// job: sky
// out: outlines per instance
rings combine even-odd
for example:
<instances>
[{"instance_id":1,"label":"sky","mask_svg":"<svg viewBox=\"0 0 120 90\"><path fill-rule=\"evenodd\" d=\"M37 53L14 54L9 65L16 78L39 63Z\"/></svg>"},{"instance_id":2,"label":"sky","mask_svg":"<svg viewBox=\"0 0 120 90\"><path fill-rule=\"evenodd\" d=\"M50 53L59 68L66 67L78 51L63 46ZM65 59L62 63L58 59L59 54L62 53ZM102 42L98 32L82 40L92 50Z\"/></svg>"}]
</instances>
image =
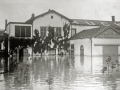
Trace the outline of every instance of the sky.
<instances>
[{"instance_id":1,"label":"sky","mask_svg":"<svg viewBox=\"0 0 120 90\"><path fill-rule=\"evenodd\" d=\"M48 11L50 9L54 10L71 19L81 19L96 20L100 20L111 21L111 16L115 16L115 20L118 21L120 21L120 0L0 0L0 29L4 29L5 27L5 20L6 18L8 22L24 22L30 18L32 13L36 14L34 15L36 16Z\"/></svg>"}]
</instances>

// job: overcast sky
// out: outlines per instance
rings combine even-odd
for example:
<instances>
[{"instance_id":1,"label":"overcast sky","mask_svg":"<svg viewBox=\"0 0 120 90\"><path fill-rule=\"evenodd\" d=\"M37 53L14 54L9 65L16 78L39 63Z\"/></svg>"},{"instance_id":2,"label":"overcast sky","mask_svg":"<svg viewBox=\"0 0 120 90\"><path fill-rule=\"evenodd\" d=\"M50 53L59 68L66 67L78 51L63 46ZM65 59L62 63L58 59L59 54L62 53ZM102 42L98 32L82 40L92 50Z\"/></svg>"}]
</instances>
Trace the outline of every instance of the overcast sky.
<instances>
[{"instance_id":1,"label":"overcast sky","mask_svg":"<svg viewBox=\"0 0 120 90\"><path fill-rule=\"evenodd\" d=\"M9 23L10 22L24 22L30 18L32 13L36 14L34 15L36 16L43 13L49 11L47 10L52 9L60 13L69 18L74 19L81 19L98 20L104 20L111 21L111 16L115 16L116 21L120 21L120 0L0 0L0 29L4 29L5 27L5 19L7 19Z\"/></svg>"}]
</instances>

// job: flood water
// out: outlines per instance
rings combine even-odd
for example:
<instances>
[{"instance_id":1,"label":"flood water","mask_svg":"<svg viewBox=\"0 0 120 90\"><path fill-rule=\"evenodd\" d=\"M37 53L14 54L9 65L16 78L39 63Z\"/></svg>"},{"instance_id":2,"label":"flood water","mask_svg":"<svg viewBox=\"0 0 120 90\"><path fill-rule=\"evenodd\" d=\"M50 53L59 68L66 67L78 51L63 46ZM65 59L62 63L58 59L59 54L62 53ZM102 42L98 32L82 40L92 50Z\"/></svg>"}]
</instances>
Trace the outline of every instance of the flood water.
<instances>
[{"instance_id":1,"label":"flood water","mask_svg":"<svg viewBox=\"0 0 120 90\"><path fill-rule=\"evenodd\" d=\"M39 56L34 57L28 56L30 57L24 56L19 60L19 64L15 67L13 68L14 65L12 64L9 58L6 66L5 60L4 58L0 58L0 72L3 72L8 69L10 72L8 73L0 74L0 90L120 90L120 74L119 65L115 65L115 67L112 71L111 66L111 64L108 66L109 65L105 62L104 57L100 56L92 57L92 58L88 56L46 56L41 57ZM106 70L104 74L101 71L104 65L105 66L108 68L108 67L110 68ZM14 56L13 61L16 62L17 58L16 59ZM119 61L119 57L117 55L117 57Z\"/></svg>"}]
</instances>

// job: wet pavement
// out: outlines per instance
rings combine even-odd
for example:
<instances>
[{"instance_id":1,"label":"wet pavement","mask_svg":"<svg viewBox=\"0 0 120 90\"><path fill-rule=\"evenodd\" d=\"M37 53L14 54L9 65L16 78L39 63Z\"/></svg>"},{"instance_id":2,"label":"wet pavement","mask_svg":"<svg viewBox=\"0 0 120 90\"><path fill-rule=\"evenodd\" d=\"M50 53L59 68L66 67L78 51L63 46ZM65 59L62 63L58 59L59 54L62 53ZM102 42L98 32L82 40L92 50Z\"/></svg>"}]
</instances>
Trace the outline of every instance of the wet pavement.
<instances>
[{"instance_id":1,"label":"wet pavement","mask_svg":"<svg viewBox=\"0 0 120 90\"><path fill-rule=\"evenodd\" d=\"M0 90L120 90L120 72L119 68L120 68L119 64L116 64L115 60L112 60L115 65L115 68L112 69L111 67L111 63L107 64L105 59L107 59L107 57L98 56L94 57L84 56L48 56L38 57L40 56L32 57L27 57L25 56L19 60L19 65L18 63L16 68L16 63L13 65L10 59L8 59L8 62L6 66L5 64L5 60L4 58L0 58L0 72L3 72L8 69L10 71L11 69L11 72L2 74L0 74ZM102 72L103 67L107 67L107 69L103 74ZM14 62L15 62L17 58L13 57ZM119 57L117 55L117 57L119 61Z\"/></svg>"}]
</instances>

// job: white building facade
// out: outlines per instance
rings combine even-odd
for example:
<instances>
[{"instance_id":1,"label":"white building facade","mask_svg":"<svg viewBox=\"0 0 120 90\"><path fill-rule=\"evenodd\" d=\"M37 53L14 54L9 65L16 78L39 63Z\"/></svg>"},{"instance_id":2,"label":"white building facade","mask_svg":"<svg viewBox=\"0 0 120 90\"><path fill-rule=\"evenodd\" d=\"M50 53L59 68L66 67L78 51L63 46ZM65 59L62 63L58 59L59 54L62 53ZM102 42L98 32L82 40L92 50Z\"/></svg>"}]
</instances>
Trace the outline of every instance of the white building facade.
<instances>
[{"instance_id":1,"label":"white building facade","mask_svg":"<svg viewBox=\"0 0 120 90\"><path fill-rule=\"evenodd\" d=\"M48 28L49 26L54 27L54 30L57 36L57 37L62 36L63 36L63 26L66 24L70 25L70 29L69 38L72 37L72 39L70 39L70 43L71 45L70 50L73 51L69 53L76 55L80 55L80 47L83 51L84 48L84 55L91 55L92 52L92 55L103 55L103 44L110 45L108 44L112 45L114 44L118 46L118 54L119 52L119 45L118 41L117 43L115 42L120 40L117 38L97 38L90 35L93 35L99 31L101 31L101 28L110 27L110 26L113 27L111 32L118 31L117 34L119 31L115 28L120 28L120 24L118 22L108 21L89 20L75 19L70 19L67 17L53 10L48 10L48 11L44 13L37 16L36 17L33 13L30 19L25 22L9 22L7 25L6 30L9 35L9 37L14 36L12 37L33 38L31 37L35 36L34 31L36 29L38 30L41 37L46 37L48 34ZM32 48L27 49L29 50L30 55L32 55ZM86 30L94 31L92 32L86 32L84 35L83 31L85 31ZM82 37L85 35L87 35L87 38ZM56 53L54 54L58 54L57 50ZM83 34L81 34L82 31ZM106 30L105 28L104 30ZM80 33L80 36L79 34ZM92 33L94 34L91 34ZM26 36L27 35L29 36ZM95 51L96 50L98 51Z\"/></svg>"},{"instance_id":2,"label":"white building facade","mask_svg":"<svg viewBox=\"0 0 120 90\"><path fill-rule=\"evenodd\" d=\"M119 56L120 54L120 31L112 27L106 27L102 29L98 28L85 30L72 37L70 41L71 47L71 53L75 55L79 55L90 56L94 57L92 56L106 56L104 57L113 56Z\"/></svg>"}]
</instances>

